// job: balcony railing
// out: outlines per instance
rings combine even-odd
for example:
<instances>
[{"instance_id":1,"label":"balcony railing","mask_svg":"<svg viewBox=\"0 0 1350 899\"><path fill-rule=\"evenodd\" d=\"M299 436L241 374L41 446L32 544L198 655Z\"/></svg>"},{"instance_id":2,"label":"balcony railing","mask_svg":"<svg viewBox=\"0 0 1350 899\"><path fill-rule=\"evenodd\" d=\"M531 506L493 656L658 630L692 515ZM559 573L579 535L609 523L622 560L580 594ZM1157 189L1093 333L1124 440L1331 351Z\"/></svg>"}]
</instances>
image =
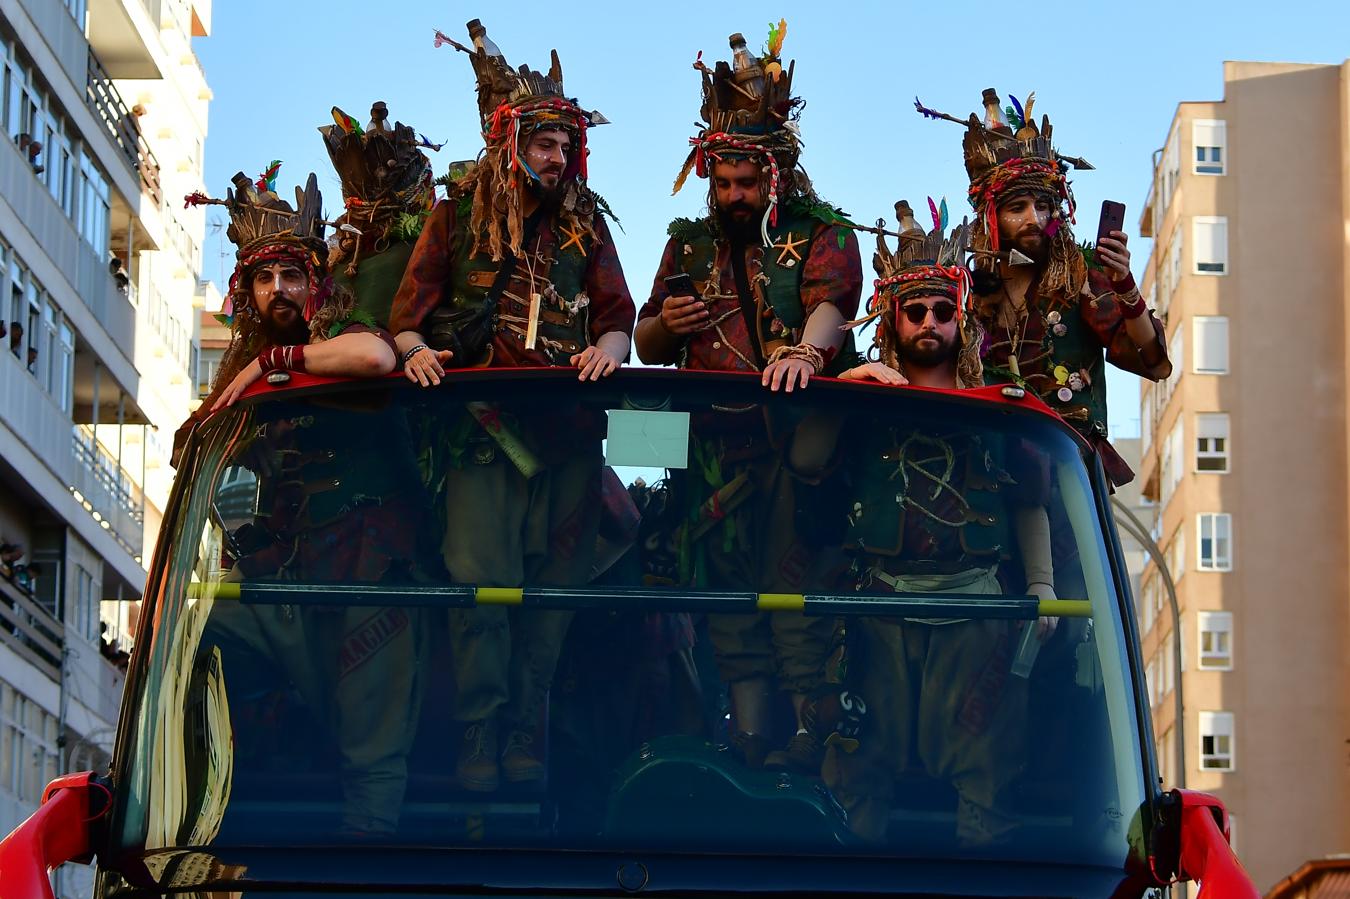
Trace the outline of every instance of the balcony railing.
<instances>
[{"instance_id":1,"label":"balcony railing","mask_svg":"<svg viewBox=\"0 0 1350 899\"><path fill-rule=\"evenodd\" d=\"M141 556L144 534L144 498L141 490L117 461L95 438L89 425L76 425L72 434L72 447L74 458L72 491L94 518L133 556Z\"/></svg>"},{"instance_id":2,"label":"balcony railing","mask_svg":"<svg viewBox=\"0 0 1350 899\"><path fill-rule=\"evenodd\" d=\"M59 682L64 639L64 628L61 622L29 595L7 579L0 577L0 642L6 645L18 655L37 667L51 680Z\"/></svg>"},{"instance_id":3,"label":"balcony railing","mask_svg":"<svg viewBox=\"0 0 1350 899\"><path fill-rule=\"evenodd\" d=\"M114 84L91 50L89 54L86 98L89 106L97 115L109 137L121 152L131 169L137 173L144 192L157 207L162 206L163 200L159 165Z\"/></svg>"}]
</instances>

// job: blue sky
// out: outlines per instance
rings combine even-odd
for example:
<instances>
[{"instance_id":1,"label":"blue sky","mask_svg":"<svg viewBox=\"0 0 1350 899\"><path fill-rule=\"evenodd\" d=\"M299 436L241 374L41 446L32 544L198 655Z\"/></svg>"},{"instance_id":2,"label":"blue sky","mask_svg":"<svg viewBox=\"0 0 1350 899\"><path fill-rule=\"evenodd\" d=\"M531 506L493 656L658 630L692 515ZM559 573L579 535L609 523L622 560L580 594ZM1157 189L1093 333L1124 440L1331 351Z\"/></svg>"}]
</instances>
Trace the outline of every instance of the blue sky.
<instances>
[{"instance_id":1,"label":"blue sky","mask_svg":"<svg viewBox=\"0 0 1350 899\"><path fill-rule=\"evenodd\" d=\"M431 158L439 175L451 161L472 158L480 148L471 68L465 55L431 45L434 28L463 41L465 21L480 17L509 62L546 70L550 47L559 50L568 93L614 122L591 132L590 184L607 198L624 226L614 234L630 287L639 305L648 294L671 218L698 213L704 192L701 181L669 194L697 121L700 81L690 65L700 49L709 59L726 59L728 34L740 30L754 50L764 44L770 20L788 19L784 57L796 59L795 88L805 100L803 162L819 192L865 224L891 214L896 199L946 198L957 216L966 210L959 126L922 120L911 108L916 93L927 105L961 116L978 109L981 89L994 86L1003 97L1037 92L1037 113L1049 114L1061 150L1089 159L1098 169L1075 176L1080 235L1091 236L1102 199L1124 201L1138 274L1150 247L1137 237L1138 214L1150 184L1152 152L1161 145L1178 101L1221 99L1224 59L1341 63L1349 52L1350 14L1335 0L1268 2L989 3L972 2L664 4L616 3L429 3L412 0L228 0L214 4L212 35L194 42L214 94L205 157L207 190L221 196L236 170L256 176L273 157L284 160L278 187L287 192L314 170L330 210L340 207L340 189L317 132L335 104L364 122L372 101L385 99L393 116L446 146ZM1138 431L1137 379L1118 373L1109 380L1113 434L1127 436ZM222 280L232 266L232 248L218 230L204 241L204 276ZM1044 9L1063 13L1058 21L1031 17Z\"/></svg>"}]
</instances>

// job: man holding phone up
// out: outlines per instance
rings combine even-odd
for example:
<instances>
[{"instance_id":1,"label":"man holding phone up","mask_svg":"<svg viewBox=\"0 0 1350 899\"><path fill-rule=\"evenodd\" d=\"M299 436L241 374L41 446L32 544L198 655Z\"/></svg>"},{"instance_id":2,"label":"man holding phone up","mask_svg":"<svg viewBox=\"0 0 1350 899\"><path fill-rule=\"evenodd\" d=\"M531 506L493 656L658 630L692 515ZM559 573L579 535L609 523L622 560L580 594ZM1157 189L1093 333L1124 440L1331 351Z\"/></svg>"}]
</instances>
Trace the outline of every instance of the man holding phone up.
<instances>
[{"instance_id":1,"label":"man holding phone up","mask_svg":"<svg viewBox=\"0 0 1350 899\"><path fill-rule=\"evenodd\" d=\"M707 370L759 372L766 389L787 392L805 388L813 375L835 373L856 361L851 342L840 326L857 311L863 275L856 239L838 212L817 198L798 162L800 144L796 123L800 99L791 96L791 68L778 59L785 27L772 30L764 58L751 56L741 35L732 35L733 63L697 64L703 83L702 129L674 187L677 192L691 171L709 180L708 214L698 220L680 219L673 222L650 298L640 311L634 343L643 362ZM764 406L744 409L739 427L729 428L726 414L694 425L694 456L684 485L696 519L683 542L682 566L691 582L720 589L801 591L820 547L805 545L794 526L803 488L781 464L781 436L773 437ZM823 751L800 725L800 710L808 693L820 683L833 625L828 619L778 613L709 616L709 631L722 679L728 682L733 714L732 738L751 767L763 764L817 774ZM780 691L788 694L798 715L796 732L785 747L769 754L772 743L782 747L772 713Z\"/></svg>"},{"instance_id":2,"label":"man holding phone up","mask_svg":"<svg viewBox=\"0 0 1350 899\"><path fill-rule=\"evenodd\" d=\"M1065 175L1070 161L1053 150L1048 116L1037 126L1030 117L1035 97L1029 97L1025 111L1013 97L1006 118L994 89L985 90L985 118L982 123L972 115L964 141L965 164L970 180L969 199L977 214L971 243L977 252L976 289L978 314L990 340L983 362L986 383L1016 382L1032 389L1095 447L1112 482L1119 487L1133 479L1133 472L1108 442L1105 362L1154 381L1167 377L1171 371L1161 322L1148 311L1131 275L1121 204L1107 202L1095 249L1080 250L1069 226L1075 203ZM1082 160L1073 159L1075 167L1088 167Z\"/></svg>"}]
</instances>

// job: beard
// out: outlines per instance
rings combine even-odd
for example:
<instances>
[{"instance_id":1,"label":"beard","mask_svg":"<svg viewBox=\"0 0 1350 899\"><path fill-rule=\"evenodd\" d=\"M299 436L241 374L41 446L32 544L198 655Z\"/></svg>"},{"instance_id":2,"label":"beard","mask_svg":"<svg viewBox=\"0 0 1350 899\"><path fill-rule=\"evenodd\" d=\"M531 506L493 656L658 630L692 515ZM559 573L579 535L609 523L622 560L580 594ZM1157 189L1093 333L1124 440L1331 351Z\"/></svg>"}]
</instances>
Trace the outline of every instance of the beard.
<instances>
[{"instance_id":1,"label":"beard","mask_svg":"<svg viewBox=\"0 0 1350 899\"><path fill-rule=\"evenodd\" d=\"M266 311L260 314L260 328L268 345L293 345L308 344L310 335L308 323L304 319L302 310L293 302L283 297L277 297L269 305Z\"/></svg>"},{"instance_id":2,"label":"beard","mask_svg":"<svg viewBox=\"0 0 1350 899\"><path fill-rule=\"evenodd\" d=\"M541 182L526 178L525 188L538 202L540 207L548 213L553 213L561 208L568 185L561 180L561 174L559 171L558 179L552 186L548 186Z\"/></svg>"},{"instance_id":3,"label":"beard","mask_svg":"<svg viewBox=\"0 0 1350 899\"><path fill-rule=\"evenodd\" d=\"M760 240L760 219L764 211L744 202L736 202L717 210L717 218L721 231L735 244L748 244Z\"/></svg>"},{"instance_id":4,"label":"beard","mask_svg":"<svg viewBox=\"0 0 1350 899\"><path fill-rule=\"evenodd\" d=\"M935 331L925 330L907 339L900 341L896 348L897 359L903 364L922 369L934 368L948 362L954 362L958 357L960 348L959 339L948 340L941 334Z\"/></svg>"}]
</instances>

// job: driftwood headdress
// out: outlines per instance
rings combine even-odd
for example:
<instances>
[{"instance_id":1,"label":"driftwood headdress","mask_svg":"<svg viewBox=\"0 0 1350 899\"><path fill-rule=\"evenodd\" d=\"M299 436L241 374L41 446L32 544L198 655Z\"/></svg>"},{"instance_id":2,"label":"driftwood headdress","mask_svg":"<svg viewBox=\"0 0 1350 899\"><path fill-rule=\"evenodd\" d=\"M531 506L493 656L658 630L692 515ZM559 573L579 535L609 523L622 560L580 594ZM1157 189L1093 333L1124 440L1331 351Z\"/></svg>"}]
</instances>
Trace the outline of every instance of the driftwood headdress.
<instances>
[{"instance_id":1,"label":"driftwood headdress","mask_svg":"<svg viewBox=\"0 0 1350 899\"><path fill-rule=\"evenodd\" d=\"M334 124L318 128L341 182L345 209L336 224L353 237L343 236L331 262L334 269L346 262L346 276L354 278L361 253L380 253L392 238L414 240L435 197L431 164L421 147L439 149L402 122L388 123L388 106L381 101L372 104L370 124L364 128L351 116L335 106L332 111Z\"/></svg>"},{"instance_id":2,"label":"driftwood headdress","mask_svg":"<svg viewBox=\"0 0 1350 899\"><path fill-rule=\"evenodd\" d=\"M1030 194L1049 198L1055 206L1044 232L1049 244L1049 261L1040 283L1043 292L1065 291L1068 296L1077 296L1086 278L1086 266L1069 227L1075 220L1076 205L1067 175L1069 168L1089 170L1094 167L1084 159L1059 153L1052 144L1053 126L1044 114L1038 127L1033 118L1035 92L1028 95L1025 107L1011 94L1007 107L1003 107L996 89L988 88L983 93L984 120L972 113L966 121L926 107L916 98L916 110L927 118L948 120L967 126L963 141L964 160L970 183L968 198L977 216L970 241L977 250L1001 250L997 214L998 207L1014 197ZM985 255L976 263L982 267L993 267L993 256Z\"/></svg>"},{"instance_id":3,"label":"driftwood headdress","mask_svg":"<svg viewBox=\"0 0 1350 899\"><path fill-rule=\"evenodd\" d=\"M877 248L872 261L877 275L865 318L848 324L852 328L875 320L877 325L869 355L902 372L903 364L897 357L898 318L906 301L916 297L945 296L956 304L956 318L961 345L957 363L958 387L973 387L982 384L981 349L983 330L973 312L971 290L971 274L966 264L971 228L965 219L947 234L948 214L945 198L938 206L930 197L928 203L933 219L933 230L927 231L917 223L909 203L903 199L894 205L899 228L896 250L892 251L886 243L885 219L877 220Z\"/></svg>"},{"instance_id":4,"label":"driftwood headdress","mask_svg":"<svg viewBox=\"0 0 1350 899\"><path fill-rule=\"evenodd\" d=\"M310 173L304 188L296 187L294 207L280 198L275 189L281 162L274 159L255 182L239 171L232 179L233 189L227 189L225 200L212 199L199 192L185 196L185 206L214 205L224 206L231 220L225 235L236 245L236 266L230 277L223 309L224 322L234 328L241 314L252 311L248 274L259 265L284 260L299 262L305 269L310 278L310 298L303 315L307 322L327 297L326 280L328 247L323 234L325 226L331 224L322 218L322 200L315 173Z\"/></svg>"},{"instance_id":5,"label":"driftwood headdress","mask_svg":"<svg viewBox=\"0 0 1350 899\"><path fill-rule=\"evenodd\" d=\"M562 69L556 50L551 51L551 67L546 75L523 66L512 70L477 18L467 24L472 46L463 45L436 31L435 46L449 45L469 55L476 75L479 112L485 148L479 158L451 187L452 196L472 196L471 229L475 235L475 250L488 250L495 261L502 258L504 245L519 256L524 233L520 174L538 182L538 178L522 156L531 135L541 130L562 129L574 139L561 180L562 193L560 213L567 224L594 238L592 223L597 201L587 188L587 128L609 122L598 112L585 110L564 94Z\"/></svg>"},{"instance_id":6,"label":"driftwood headdress","mask_svg":"<svg viewBox=\"0 0 1350 899\"><path fill-rule=\"evenodd\" d=\"M709 178L711 166L719 161L751 160L762 164L761 194L768 199L760 234L769 245L768 227L777 223L778 204L787 198L810 194L810 182L798 167L801 145L798 121L803 101L791 95L794 60L783 66L780 55L788 25L782 20L771 29L763 55L751 55L741 34L731 34L732 62L719 61L711 68L703 62L701 50L693 66L702 75L702 126L698 135L690 139L691 150L675 182L672 193L678 193L692 170L700 178Z\"/></svg>"}]
</instances>

